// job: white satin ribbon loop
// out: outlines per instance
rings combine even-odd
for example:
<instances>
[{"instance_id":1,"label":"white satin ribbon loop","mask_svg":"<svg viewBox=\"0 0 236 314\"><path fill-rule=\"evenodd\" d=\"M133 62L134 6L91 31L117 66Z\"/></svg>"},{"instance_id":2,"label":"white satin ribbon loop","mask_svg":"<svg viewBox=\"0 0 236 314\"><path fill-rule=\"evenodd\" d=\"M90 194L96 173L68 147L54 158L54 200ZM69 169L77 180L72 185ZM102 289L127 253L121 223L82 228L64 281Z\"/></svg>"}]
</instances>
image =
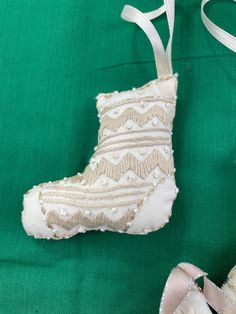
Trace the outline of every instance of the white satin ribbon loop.
<instances>
[{"instance_id":1,"label":"white satin ribbon loop","mask_svg":"<svg viewBox=\"0 0 236 314\"><path fill-rule=\"evenodd\" d=\"M166 11L164 3L161 7L153 11L149 12L143 13L149 20L152 20L162 15L162 14L166 12Z\"/></svg>"},{"instance_id":2,"label":"white satin ribbon loop","mask_svg":"<svg viewBox=\"0 0 236 314\"><path fill-rule=\"evenodd\" d=\"M204 24L210 33L219 41L224 45L233 51L236 52L236 37L225 31L212 22L206 15L204 11L204 7L207 3L211 1L212 0L203 0L201 6L201 17Z\"/></svg>"},{"instance_id":3,"label":"white satin ribbon loop","mask_svg":"<svg viewBox=\"0 0 236 314\"><path fill-rule=\"evenodd\" d=\"M120 16L125 20L129 22L136 23L145 32L151 43L153 49L158 78L167 77L173 74L171 58L172 47L172 43L174 27L174 0L164 0L164 5L159 8L151 12L143 13L134 7L126 4ZM157 31L151 22L151 20L158 17L164 13L166 11L169 30L170 35L166 50L165 50L161 39Z\"/></svg>"}]
</instances>

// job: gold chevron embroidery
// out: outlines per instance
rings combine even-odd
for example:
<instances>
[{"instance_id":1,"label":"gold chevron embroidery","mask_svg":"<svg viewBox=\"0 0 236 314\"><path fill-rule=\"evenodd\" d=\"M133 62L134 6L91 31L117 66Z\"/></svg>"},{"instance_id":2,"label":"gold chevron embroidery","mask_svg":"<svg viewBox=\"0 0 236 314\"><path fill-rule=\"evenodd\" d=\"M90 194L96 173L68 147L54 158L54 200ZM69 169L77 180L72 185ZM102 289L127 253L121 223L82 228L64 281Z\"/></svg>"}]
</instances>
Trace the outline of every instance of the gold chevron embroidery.
<instances>
[{"instance_id":1,"label":"gold chevron embroidery","mask_svg":"<svg viewBox=\"0 0 236 314\"><path fill-rule=\"evenodd\" d=\"M105 116L102 120L101 126L99 132L99 133L101 137L103 131L105 128L109 129L113 131L116 131L122 126L129 120L133 121L141 127L143 126L154 117L158 117L164 124L172 123L172 122L174 115L174 109L172 109L169 113L165 111L162 107L158 106L153 106L155 107L150 108L146 113L142 114L136 111L135 109L131 108L126 109L118 118L112 118L108 116Z\"/></svg>"},{"instance_id":2,"label":"gold chevron embroidery","mask_svg":"<svg viewBox=\"0 0 236 314\"><path fill-rule=\"evenodd\" d=\"M149 174L153 170L158 166L164 174L171 174L173 171L173 156L167 161L162 154L155 150L143 161L140 161L135 158L133 154L127 153L120 162L116 165L112 163L108 160L104 158L101 160L95 170L91 170L91 166L87 166L83 174L83 178L86 182L90 184L95 182L103 173L108 177L118 181L123 174L130 170L134 171L139 178L145 179Z\"/></svg>"},{"instance_id":3,"label":"gold chevron embroidery","mask_svg":"<svg viewBox=\"0 0 236 314\"><path fill-rule=\"evenodd\" d=\"M162 102L174 103L174 99L172 98L161 97L155 96L156 97L145 96L147 97L143 97L135 98L125 99L121 101L117 102L113 104L108 104L107 107L104 108L100 111L101 115L102 116L103 116L109 111L127 104L145 103Z\"/></svg>"},{"instance_id":4,"label":"gold chevron embroidery","mask_svg":"<svg viewBox=\"0 0 236 314\"><path fill-rule=\"evenodd\" d=\"M135 215L134 211L132 210L128 210L122 217L116 220L112 220L107 217L103 212L96 215L95 218L89 218L82 213L81 211L77 211L71 218L65 220L65 219L60 217L55 211L50 211L47 215L46 220L49 227L52 228L52 225L56 225L62 227L67 230L70 230L78 225L85 226L88 228L97 228L100 226L105 226L113 230L123 230L127 228L127 224L134 219Z\"/></svg>"}]
</instances>

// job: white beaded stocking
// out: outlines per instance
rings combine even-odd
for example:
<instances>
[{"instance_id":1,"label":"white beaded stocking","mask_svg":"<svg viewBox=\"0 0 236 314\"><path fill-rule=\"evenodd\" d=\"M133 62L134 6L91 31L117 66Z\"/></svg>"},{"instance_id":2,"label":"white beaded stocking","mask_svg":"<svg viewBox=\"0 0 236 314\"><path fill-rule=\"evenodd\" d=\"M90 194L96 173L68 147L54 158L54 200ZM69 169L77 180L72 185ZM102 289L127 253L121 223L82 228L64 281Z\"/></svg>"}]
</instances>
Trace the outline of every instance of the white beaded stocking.
<instances>
[{"instance_id":1,"label":"white beaded stocking","mask_svg":"<svg viewBox=\"0 0 236 314\"><path fill-rule=\"evenodd\" d=\"M38 238L50 238L57 239L68 238L76 234L92 230L106 230L136 234L145 234L158 229L166 224L171 214L172 205L178 191L175 184L172 142L172 124L175 113L177 82L177 76L172 74L170 55L174 14L174 1L168 0L163 7L153 12L144 14L132 7L126 6L123 11L122 17L141 26L148 36L154 48L155 59L160 58L157 67L160 78L152 81L139 88L126 91L97 95L97 107L99 114L100 125L98 137L98 143L94 153L83 173L69 178L54 182L41 184L26 193L24 199L24 209L22 213L22 222L27 233ZM161 14L166 10L169 12L168 19L170 31L170 43L165 51L158 34L149 20Z\"/></svg>"}]
</instances>

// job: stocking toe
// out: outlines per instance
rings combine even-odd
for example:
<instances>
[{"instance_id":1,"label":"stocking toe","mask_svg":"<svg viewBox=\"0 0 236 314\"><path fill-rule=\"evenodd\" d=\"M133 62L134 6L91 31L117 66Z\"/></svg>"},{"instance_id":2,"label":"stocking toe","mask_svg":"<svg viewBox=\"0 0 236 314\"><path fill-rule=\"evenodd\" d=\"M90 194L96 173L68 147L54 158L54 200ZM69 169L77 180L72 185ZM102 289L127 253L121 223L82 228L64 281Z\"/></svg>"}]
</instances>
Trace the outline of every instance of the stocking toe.
<instances>
[{"instance_id":1,"label":"stocking toe","mask_svg":"<svg viewBox=\"0 0 236 314\"><path fill-rule=\"evenodd\" d=\"M27 193L24 197L24 203L23 201L24 208L22 214L22 223L27 234L30 235L34 236L36 238L52 238L53 236L52 230L48 227L45 220L44 219L44 215L42 211L42 207L40 203L39 196L40 191L38 187L35 187Z\"/></svg>"}]
</instances>

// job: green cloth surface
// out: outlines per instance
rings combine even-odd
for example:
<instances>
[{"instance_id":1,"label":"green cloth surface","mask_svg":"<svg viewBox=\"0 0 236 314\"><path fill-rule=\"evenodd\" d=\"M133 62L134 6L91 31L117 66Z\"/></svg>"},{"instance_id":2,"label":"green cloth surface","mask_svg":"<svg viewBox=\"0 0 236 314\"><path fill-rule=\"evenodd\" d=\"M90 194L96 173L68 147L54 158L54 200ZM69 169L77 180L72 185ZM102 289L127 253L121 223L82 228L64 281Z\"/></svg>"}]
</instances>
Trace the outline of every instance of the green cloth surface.
<instances>
[{"instance_id":1,"label":"green cloth surface","mask_svg":"<svg viewBox=\"0 0 236 314\"><path fill-rule=\"evenodd\" d=\"M78 235L68 240L55 241L39 240L27 236L21 225L22 195L34 185L67 177L82 171L89 159L97 142L98 119L94 100L98 93L129 89L140 86L155 78L156 74L152 49L145 35L137 26L121 20L120 16L125 0L110 1L60 0L0 0L0 162L1 176L0 187L1 203L0 228L0 314L157 314L164 283L171 269L181 261L192 262L208 272L210 278L218 285L222 284L228 271L236 262L236 251L235 247L236 231L235 207L236 201L236 143L235 139L236 111L236 55L214 39L203 26L200 16L200 0L176 0L176 19L173 48L173 70L179 73L178 99L173 138L177 186L181 190L174 204L172 219L165 228L146 236L136 236L106 232L94 232ZM224 29L236 34L235 5L232 1L218 1L207 7L208 15ZM144 11L151 10L161 5L161 1L132 0L128 2ZM168 36L166 19L164 15L155 22L166 44Z\"/></svg>"}]
</instances>

